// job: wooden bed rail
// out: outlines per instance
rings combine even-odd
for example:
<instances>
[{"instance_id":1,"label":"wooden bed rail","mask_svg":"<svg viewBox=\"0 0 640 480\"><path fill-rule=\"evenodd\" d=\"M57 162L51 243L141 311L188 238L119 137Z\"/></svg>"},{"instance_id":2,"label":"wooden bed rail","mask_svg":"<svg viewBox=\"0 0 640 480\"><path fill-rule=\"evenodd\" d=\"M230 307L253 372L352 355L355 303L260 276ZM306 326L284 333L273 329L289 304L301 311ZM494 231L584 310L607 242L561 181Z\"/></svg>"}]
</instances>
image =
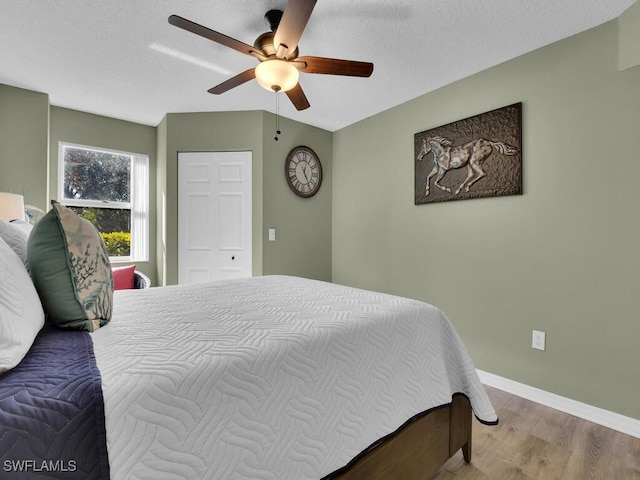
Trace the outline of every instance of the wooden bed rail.
<instances>
[{"instance_id":1,"label":"wooden bed rail","mask_svg":"<svg viewBox=\"0 0 640 480\"><path fill-rule=\"evenodd\" d=\"M460 395L456 395L453 399L450 412L451 421L450 422L450 439L449 458L455 454L462 447L464 459L469 464L471 460L471 448L472 444L471 440L472 428L472 411L467 397Z\"/></svg>"},{"instance_id":2,"label":"wooden bed rail","mask_svg":"<svg viewBox=\"0 0 640 480\"><path fill-rule=\"evenodd\" d=\"M358 479L377 480L427 480L433 476L443 464L462 447L465 462L471 461L471 438L472 412L467 396L455 395L451 405L434 410L428 414L413 421L392 436L357 460L347 471L331 478L331 480L354 480Z\"/></svg>"}]
</instances>

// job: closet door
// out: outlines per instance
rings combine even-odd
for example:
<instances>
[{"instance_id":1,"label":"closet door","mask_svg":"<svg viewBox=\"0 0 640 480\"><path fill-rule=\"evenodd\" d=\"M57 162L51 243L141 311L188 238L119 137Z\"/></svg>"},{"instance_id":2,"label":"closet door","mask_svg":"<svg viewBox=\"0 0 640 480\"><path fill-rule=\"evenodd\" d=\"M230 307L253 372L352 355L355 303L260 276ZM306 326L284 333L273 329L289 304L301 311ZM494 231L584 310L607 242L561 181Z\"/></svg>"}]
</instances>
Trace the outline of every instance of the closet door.
<instances>
[{"instance_id":1,"label":"closet door","mask_svg":"<svg viewBox=\"0 0 640 480\"><path fill-rule=\"evenodd\" d=\"M252 200L252 152L179 152L178 157L178 278L179 284L196 283L214 280L252 276Z\"/></svg>"}]
</instances>

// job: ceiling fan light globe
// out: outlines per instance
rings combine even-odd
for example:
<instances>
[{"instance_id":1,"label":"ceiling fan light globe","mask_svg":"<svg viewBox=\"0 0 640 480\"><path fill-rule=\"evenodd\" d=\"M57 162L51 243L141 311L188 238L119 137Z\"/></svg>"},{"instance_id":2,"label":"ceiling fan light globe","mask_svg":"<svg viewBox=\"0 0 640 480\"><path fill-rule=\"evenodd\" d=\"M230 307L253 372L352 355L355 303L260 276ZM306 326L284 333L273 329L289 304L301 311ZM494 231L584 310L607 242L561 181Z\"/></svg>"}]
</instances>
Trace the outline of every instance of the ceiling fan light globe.
<instances>
[{"instance_id":1,"label":"ceiling fan light globe","mask_svg":"<svg viewBox=\"0 0 640 480\"><path fill-rule=\"evenodd\" d=\"M285 61L277 59L270 59L262 62L256 67L255 72L256 79L262 87L270 91L281 91L285 92L292 89L297 85L299 77L299 71L292 65Z\"/></svg>"}]
</instances>

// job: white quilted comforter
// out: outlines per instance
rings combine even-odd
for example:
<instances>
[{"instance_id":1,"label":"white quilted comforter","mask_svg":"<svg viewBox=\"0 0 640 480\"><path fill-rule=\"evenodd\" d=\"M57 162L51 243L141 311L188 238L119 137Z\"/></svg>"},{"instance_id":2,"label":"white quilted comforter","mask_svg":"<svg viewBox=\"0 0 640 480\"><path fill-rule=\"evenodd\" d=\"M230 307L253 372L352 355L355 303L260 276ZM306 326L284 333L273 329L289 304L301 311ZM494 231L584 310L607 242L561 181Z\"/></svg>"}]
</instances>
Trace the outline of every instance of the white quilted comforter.
<instances>
[{"instance_id":1,"label":"white quilted comforter","mask_svg":"<svg viewBox=\"0 0 640 480\"><path fill-rule=\"evenodd\" d=\"M452 394L460 391L469 397L476 416L484 422L496 422L496 416L464 346L446 316L435 307L418 301L294 277L273 276L204 284L116 292L112 322L92 334L96 357L103 381L108 446L112 479L226 479L317 480L346 464L376 440L392 432L417 413L451 402Z\"/></svg>"}]
</instances>

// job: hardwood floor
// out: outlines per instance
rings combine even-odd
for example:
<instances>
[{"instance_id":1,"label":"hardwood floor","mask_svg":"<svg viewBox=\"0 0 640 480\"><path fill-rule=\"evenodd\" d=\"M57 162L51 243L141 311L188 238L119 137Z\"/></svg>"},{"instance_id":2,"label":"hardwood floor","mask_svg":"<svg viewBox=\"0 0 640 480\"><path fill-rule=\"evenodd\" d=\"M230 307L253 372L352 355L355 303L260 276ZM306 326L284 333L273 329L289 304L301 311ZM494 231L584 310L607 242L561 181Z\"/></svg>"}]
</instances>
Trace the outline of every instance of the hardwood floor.
<instances>
[{"instance_id":1,"label":"hardwood floor","mask_svg":"<svg viewBox=\"0 0 640 480\"><path fill-rule=\"evenodd\" d=\"M485 426L474 420L473 425L473 447L471 464L465 464L460 451L444 465L433 480L597 480L640 480L640 439L636 438L552 409L490 387L486 388L500 419L499 425L495 427Z\"/></svg>"}]
</instances>

